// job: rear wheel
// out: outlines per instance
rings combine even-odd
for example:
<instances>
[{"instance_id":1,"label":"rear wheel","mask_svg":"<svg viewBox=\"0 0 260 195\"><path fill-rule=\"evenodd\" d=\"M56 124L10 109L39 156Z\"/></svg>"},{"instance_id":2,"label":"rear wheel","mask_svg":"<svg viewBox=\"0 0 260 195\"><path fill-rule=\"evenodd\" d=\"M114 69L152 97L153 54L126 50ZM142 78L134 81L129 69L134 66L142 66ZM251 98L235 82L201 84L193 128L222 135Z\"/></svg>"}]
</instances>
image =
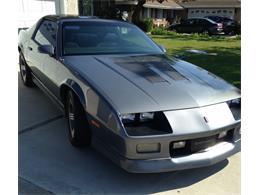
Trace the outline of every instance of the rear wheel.
<instances>
[{"instance_id":1,"label":"rear wheel","mask_svg":"<svg viewBox=\"0 0 260 195\"><path fill-rule=\"evenodd\" d=\"M28 66L25 61L23 56L21 52L19 56L19 61L20 73L22 80L25 86L31 87L35 85L34 84L32 80L32 77L31 72Z\"/></svg>"},{"instance_id":2,"label":"rear wheel","mask_svg":"<svg viewBox=\"0 0 260 195\"><path fill-rule=\"evenodd\" d=\"M91 133L87 119L87 117L84 109L82 105L77 97L73 92L69 90L67 94L66 103L66 115L68 119L68 127L69 131L68 133L69 139L72 145L76 147L83 147L89 145L90 145L91 139Z\"/></svg>"},{"instance_id":3,"label":"rear wheel","mask_svg":"<svg viewBox=\"0 0 260 195\"><path fill-rule=\"evenodd\" d=\"M229 30L231 31L226 31L225 34L228 35L232 36L236 34L237 33L233 30Z\"/></svg>"},{"instance_id":4,"label":"rear wheel","mask_svg":"<svg viewBox=\"0 0 260 195\"><path fill-rule=\"evenodd\" d=\"M177 34L177 30L174 28L171 29L172 32L176 32Z\"/></svg>"}]
</instances>

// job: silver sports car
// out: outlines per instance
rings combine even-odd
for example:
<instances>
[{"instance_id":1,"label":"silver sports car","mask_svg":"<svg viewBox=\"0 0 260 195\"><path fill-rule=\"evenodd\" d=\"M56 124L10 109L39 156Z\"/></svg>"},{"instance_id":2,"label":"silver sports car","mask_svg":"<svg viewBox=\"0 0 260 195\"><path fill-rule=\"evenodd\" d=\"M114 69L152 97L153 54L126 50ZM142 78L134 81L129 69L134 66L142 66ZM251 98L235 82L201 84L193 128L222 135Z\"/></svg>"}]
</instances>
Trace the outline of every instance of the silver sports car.
<instances>
[{"instance_id":1,"label":"silver sports car","mask_svg":"<svg viewBox=\"0 0 260 195\"><path fill-rule=\"evenodd\" d=\"M44 16L32 27L19 33L20 73L25 86L38 86L42 89L63 109L68 121L68 136L72 145L79 147L91 145L124 169L130 172L161 172L194 168L212 165L227 158L240 150L240 90L218 77L207 71L187 62L167 56L164 49L152 41L147 35L134 25L124 22L99 19L95 17L63 16Z\"/></svg>"}]
</instances>

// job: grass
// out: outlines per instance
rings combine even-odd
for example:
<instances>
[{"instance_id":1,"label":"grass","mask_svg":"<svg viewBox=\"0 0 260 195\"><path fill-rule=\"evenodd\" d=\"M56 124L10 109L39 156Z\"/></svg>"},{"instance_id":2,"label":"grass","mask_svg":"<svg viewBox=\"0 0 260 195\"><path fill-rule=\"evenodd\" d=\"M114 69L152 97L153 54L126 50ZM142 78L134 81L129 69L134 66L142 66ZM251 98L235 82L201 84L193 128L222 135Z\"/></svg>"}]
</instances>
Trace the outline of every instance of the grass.
<instances>
[{"instance_id":1,"label":"grass","mask_svg":"<svg viewBox=\"0 0 260 195\"><path fill-rule=\"evenodd\" d=\"M171 56L178 55L184 57L184 60L190 62L199 66L221 77L239 88L240 88L241 84L241 59L241 44L240 37L235 38L219 36L206 37L185 35L186 36L162 35L151 35L154 41L159 44L164 46L167 50L167 54ZM213 55L197 54L191 53L186 50L191 49L202 50L212 54Z\"/></svg>"}]
</instances>

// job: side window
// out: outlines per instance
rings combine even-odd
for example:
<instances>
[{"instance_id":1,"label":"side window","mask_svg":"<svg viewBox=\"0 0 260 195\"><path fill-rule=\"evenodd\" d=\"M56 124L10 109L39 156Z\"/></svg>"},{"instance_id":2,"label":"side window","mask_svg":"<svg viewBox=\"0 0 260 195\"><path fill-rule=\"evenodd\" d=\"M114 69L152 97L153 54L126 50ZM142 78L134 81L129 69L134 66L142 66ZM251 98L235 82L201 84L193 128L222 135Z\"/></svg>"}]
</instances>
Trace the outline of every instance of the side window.
<instances>
[{"instance_id":1,"label":"side window","mask_svg":"<svg viewBox=\"0 0 260 195\"><path fill-rule=\"evenodd\" d=\"M180 21L181 24L189 24L190 23L190 19L186 20L181 19L183 20Z\"/></svg>"},{"instance_id":2,"label":"side window","mask_svg":"<svg viewBox=\"0 0 260 195\"><path fill-rule=\"evenodd\" d=\"M38 44L43 45L52 45L54 48L56 45L56 38L57 28L57 24L51 21L47 20L46 20L42 22L35 35L34 39Z\"/></svg>"},{"instance_id":3,"label":"side window","mask_svg":"<svg viewBox=\"0 0 260 195\"><path fill-rule=\"evenodd\" d=\"M192 25L196 23L196 20L194 19L190 19L189 21L188 19L188 24L191 24Z\"/></svg>"},{"instance_id":4,"label":"side window","mask_svg":"<svg viewBox=\"0 0 260 195\"><path fill-rule=\"evenodd\" d=\"M210 23L206 20L202 19L198 19L198 22L197 23L201 25L208 25Z\"/></svg>"},{"instance_id":5,"label":"side window","mask_svg":"<svg viewBox=\"0 0 260 195\"><path fill-rule=\"evenodd\" d=\"M202 25L207 25L208 23L208 21L206 20L199 20L199 23Z\"/></svg>"}]
</instances>

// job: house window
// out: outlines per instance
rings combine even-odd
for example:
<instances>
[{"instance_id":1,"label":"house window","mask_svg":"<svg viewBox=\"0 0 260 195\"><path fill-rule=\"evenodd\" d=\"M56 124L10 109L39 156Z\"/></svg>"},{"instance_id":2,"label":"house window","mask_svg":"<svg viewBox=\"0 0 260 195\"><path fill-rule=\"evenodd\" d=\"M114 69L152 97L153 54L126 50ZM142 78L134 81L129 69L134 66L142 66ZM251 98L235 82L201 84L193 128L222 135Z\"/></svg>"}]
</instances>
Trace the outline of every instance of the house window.
<instances>
[{"instance_id":1,"label":"house window","mask_svg":"<svg viewBox=\"0 0 260 195\"><path fill-rule=\"evenodd\" d=\"M167 18L167 10L163 10L163 18Z\"/></svg>"},{"instance_id":2,"label":"house window","mask_svg":"<svg viewBox=\"0 0 260 195\"><path fill-rule=\"evenodd\" d=\"M161 9L157 9L157 17L158 19L162 19L163 17L163 10Z\"/></svg>"},{"instance_id":3,"label":"house window","mask_svg":"<svg viewBox=\"0 0 260 195\"><path fill-rule=\"evenodd\" d=\"M151 9L149 8L145 9L147 10L147 18L150 18L151 16Z\"/></svg>"}]
</instances>

